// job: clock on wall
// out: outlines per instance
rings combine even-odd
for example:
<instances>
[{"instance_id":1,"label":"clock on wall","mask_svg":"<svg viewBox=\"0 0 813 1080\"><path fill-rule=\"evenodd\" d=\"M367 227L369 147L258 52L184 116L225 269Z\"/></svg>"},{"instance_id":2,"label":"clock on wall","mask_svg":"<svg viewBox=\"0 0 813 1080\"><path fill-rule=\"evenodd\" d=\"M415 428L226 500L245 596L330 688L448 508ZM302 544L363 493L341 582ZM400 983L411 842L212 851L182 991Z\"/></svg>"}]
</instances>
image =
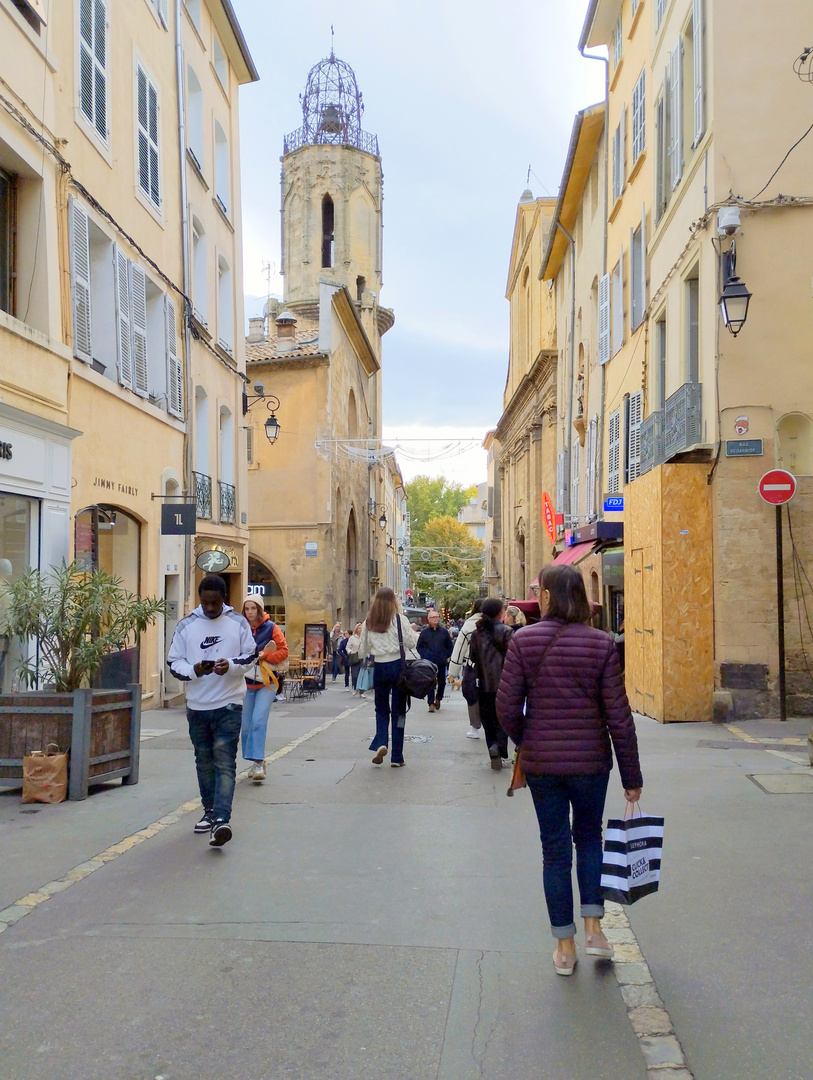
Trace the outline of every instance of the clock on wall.
<instances>
[{"instance_id":1,"label":"clock on wall","mask_svg":"<svg viewBox=\"0 0 813 1080\"><path fill-rule=\"evenodd\" d=\"M203 552L197 557L196 562L197 567L207 573L219 573L229 567L231 562L230 556L225 552L217 550L208 550Z\"/></svg>"}]
</instances>

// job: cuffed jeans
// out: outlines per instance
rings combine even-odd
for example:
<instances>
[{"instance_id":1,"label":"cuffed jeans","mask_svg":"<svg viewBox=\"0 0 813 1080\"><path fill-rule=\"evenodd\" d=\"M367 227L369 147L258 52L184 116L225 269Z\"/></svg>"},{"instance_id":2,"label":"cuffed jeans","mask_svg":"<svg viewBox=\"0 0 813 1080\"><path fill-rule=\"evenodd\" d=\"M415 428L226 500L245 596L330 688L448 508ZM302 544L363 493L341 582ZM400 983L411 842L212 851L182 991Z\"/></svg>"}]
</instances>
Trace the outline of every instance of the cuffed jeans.
<instances>
[{"instance_id":1,"label":"cuffed jeans","mask_svg":"<svg viewBox=\"0 0 813 1080\"><path fill-rule=\"evenodd\" d=\"M543 853L543 884L553 937L557 939L569 938L575 935L572 871L573 844L576 849L576 866L582 917L603 917L604 903L600 893L602 858L602 825L609 774L582 776L527 775L527 784L531 792L539 824ZM573 825L571 834L570 807L573 811Z\"/></svg>"},{"instance_id":2,"label":"cuffed jeans","mask_svg":"<svg viewBox=\"0 0 813 1080\"><path fill-rule=\"evenodd\" d=\"M190 738L193 744L199 788L204 811L212 811L214 818L230 821L236 774L236 758L242 718L242 704L231 704L222 708L211 710L187 710Z\"/></svg>"},{"instance_id":3,"label":"cuffed jeans","mask_svg":"<svg viewBox=\"0 0 813 1080\"><path fill-rule=\"evenodd\" d=\"M268 718L276 693L273 687L263 686L256 689L248 688L243 705L241 733L242 755L244 759L254 761L264 760Z\"/></svg>"},{"instance_id":4,"label":"cuffed jeans","mask_svg":"<svg viewBox=\"0 0 813 1080\"><path fill-rule=\"evenodd\" d=\"M391 762L396 763L403 762L404 731L406 712L405 697L397 685L401 672L401 660L382 663L376 662L374 666L374 689L376 720L376 733L369 748L372 752L380 747L389 745L389 730L392 726L392 751Z\"/></svg>"}]
</instances>

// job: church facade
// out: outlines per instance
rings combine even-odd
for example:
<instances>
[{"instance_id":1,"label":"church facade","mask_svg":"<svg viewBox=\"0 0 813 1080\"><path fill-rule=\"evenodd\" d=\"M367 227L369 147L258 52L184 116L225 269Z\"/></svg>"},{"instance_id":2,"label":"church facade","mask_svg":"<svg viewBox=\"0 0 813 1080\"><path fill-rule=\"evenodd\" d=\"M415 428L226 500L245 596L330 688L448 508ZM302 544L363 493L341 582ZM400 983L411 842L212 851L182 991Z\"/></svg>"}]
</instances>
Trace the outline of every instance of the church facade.
<instances>
[{"instance_id":1,"label":"church facade","mask_svg":"<svg viewBox=\"0 0 813 1080\"><path fill-rule=\"evenodd\" d=\"M346 628L363 618L375 589L384 582L385 551L398 551L398 515L395 501L383 498L389 465L381 440L381 337L394 323L393 313L379 304L382 276L382 171L377 139L360 127L363 104L352 69L332 54L311 70L303 100L303 127L286 137L282 162L282 233L283 301L270 301L264 318L252 319L246 348L250 406L245 419L249 444L250 586L284 628L293 651L301 646L306 623L340 621ZM273 407L280 426L279 438L272 444L266 436L266 406Z\"/></svg>"}]
</instances>

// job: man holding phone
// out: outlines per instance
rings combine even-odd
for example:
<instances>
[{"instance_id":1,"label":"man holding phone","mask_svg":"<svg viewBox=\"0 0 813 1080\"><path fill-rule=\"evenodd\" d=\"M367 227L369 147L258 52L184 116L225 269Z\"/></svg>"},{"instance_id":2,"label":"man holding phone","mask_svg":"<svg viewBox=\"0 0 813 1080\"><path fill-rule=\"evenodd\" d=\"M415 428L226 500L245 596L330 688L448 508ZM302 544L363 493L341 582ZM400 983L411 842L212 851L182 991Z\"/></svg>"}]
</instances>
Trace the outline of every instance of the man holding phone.
<instances>
[{"instance_id":1,"label":"man holding phone","mask_svg":"<svg viewBox=\"0 0 813 1080\"><path fill-rule=\"evenodd\" d=\"M168 663L173 676L186 683L187 718L194 751L203 815L194 828L195 833L210 833L210 846L221 847L233 837L230 822L236 774L236 756L242 721L242 705L246 690L245 674L257 655L255 642L248 620L225 603L226 589L224 580L216 575L207 575L200 583L198 590L200 605L177 625L168 654Z\"/></svg>"}]
</instances>

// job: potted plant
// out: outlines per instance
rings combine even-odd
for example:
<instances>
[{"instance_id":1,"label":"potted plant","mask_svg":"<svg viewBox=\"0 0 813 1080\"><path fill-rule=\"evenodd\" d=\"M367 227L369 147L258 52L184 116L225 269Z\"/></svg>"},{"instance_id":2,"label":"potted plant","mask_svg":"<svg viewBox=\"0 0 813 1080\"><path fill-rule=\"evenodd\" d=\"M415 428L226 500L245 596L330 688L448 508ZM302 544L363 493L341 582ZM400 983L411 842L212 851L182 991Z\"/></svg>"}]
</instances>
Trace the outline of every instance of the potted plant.
<instances>
[{"instance_id":1,"label":"potted plant","mask_svg":"<svg viewBox=\"0 0 813 1080\"><path fill-rule=\"evenodd\" d=\"M133 684L124 690L91 690L91 686L106 657L123 649L165 612L164 600L134 595L104 569L87 570L75 560L45 573L33 568L3 588L0 634L24 643L36 641L36 650L17 661L17 670L24 684L32 689L24 693L0 695L0 757L8 763L0 767L0 779L22 777L22 756L51 742L71 749L69 789L70 798L86 798L88 783L120 777L124 783L137 783L140 723L141 687Z\"/></svg>"}]
</instances>

